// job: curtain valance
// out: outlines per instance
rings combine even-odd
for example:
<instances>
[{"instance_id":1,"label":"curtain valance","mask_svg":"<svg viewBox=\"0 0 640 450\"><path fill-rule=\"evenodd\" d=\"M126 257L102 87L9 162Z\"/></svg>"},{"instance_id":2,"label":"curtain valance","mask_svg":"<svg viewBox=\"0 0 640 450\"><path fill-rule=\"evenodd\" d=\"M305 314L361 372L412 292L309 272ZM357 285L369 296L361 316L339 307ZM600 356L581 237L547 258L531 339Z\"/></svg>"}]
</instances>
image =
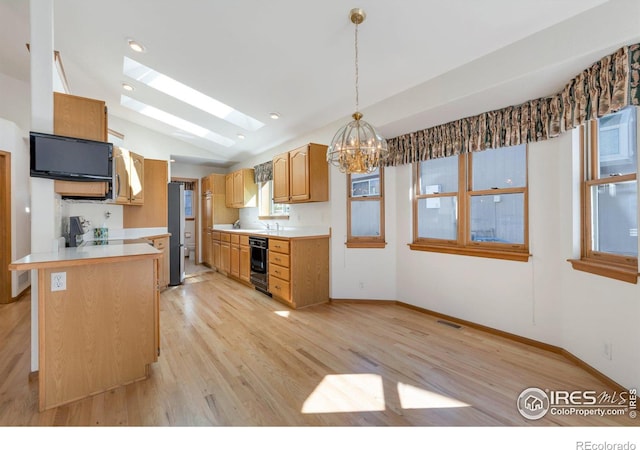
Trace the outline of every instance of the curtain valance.
<instances>
[{"instance_id":1,"label":"curtain valance","mask_svg":"<svg viewBox=\"0 0 640 450\"><path fill-rule=\"evenodd\" d=\"M603 58L568 82L563 90L555 95L484 113L388 139L389 155L384 162L384 166L393 166L487 149L540 141L555 137L588 121L616 111L628 105L640 105L640 43L620 48L614 53Z\"/></svg>"},{"instance_id":2,"label":"curtain valance","mask_svg":"<svg viewBox=\"0 0 640 450\"><path fill-rule=\"evenodd\" d=\"M254 166L254 179L256 184L263 182L271 181L273 178L273 166L272 161L267 161L267 162Z\"/></svg>"}]
</instances>

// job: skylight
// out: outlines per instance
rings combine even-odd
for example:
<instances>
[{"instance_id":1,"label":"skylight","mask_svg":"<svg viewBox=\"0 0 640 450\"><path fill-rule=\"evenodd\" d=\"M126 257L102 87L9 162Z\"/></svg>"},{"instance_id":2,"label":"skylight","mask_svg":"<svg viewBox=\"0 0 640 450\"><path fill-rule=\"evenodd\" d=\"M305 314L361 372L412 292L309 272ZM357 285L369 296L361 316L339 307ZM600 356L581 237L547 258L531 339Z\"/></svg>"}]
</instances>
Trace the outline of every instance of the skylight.
<instances>
[{"instance_id":1,"label":"skylight","mask_svg":"<svg viewBox=\"0 0 640 450\"><path fill-rule=\"evenodd\" d=\"M227 147L234 145L234 141L198 125L136 100L121 94L121 105L129 108L139 113L199 137L221 145Z\"/></svg>"},{"instance_id":2,"label":"skylight","mask_svg":"<svg viewBox=\"0 0 640 450\"><path fill-rule=\"evenodd\" d=\"M263 123L238 111L227 105L202 93L182 83L152 69L132 59L124 56L123 74L155 89L228 122L249 131L256 131L265 125Z\"/></svg>"}]
</instances>

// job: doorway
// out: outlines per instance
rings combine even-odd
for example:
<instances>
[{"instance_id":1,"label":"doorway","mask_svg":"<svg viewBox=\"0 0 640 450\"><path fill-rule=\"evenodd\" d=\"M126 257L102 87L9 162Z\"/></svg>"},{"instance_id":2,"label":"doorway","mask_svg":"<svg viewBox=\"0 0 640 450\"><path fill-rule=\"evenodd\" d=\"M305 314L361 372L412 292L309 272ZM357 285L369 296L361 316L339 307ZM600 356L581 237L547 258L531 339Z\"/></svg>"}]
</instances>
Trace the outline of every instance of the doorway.
<instances>
[{"instance_id":1,"label":"doorway","mask_svg":"<svg viewBox=\"0 0 640 450\"><path fill-rule=\"evenodd\" d=\"M0 304L11 303L12 299L11 273L8 269L8 266L11 262L11 168L10 153L2 151L0 151Z\"/></svg>"},{"instance_id":2,"label":"doorway","mask_svg":"<svg viewBox=\"0 0 640 450\"><path fill-rule=\"evenodd\" d=\"M198 260L198 232L197 221L199 200L198 189L198 179L172 177L170 181L180 183L184 186L185 198L185 222L184 226L185 234L185 248L189 250L185 255L185 271L187 275L192 271Z\"/></svg>"}]
</instances>

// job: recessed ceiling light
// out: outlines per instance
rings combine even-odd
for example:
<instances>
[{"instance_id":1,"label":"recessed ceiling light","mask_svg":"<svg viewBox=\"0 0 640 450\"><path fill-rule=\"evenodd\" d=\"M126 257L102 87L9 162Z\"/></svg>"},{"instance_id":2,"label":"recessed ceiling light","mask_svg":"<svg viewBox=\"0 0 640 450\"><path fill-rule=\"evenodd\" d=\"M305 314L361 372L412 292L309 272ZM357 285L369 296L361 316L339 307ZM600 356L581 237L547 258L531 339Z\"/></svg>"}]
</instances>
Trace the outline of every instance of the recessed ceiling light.
<instances>
[{"instance_id":1,"label":"recessed ceiling light","mask_svg":"<svg viewBox=\"0 0 640 450\"><path fill-rule=\"evenodd\" d=\"M280 114L276 112L273 112L269 113L270 118L275 120L279 118L280 116Z\"/></svg>"},{"instance_id":2,"label":"recessed ceiling light","mask_svg":"<svg viewBox=\"0 0 640 450\"><path fill-rule=\"evenodd\" d=\"M133 91L134 89L134 87L126 83L122 83L122 88L127 91Z\"/></svg>"},{"instance_id":3,"label":"recessed ceiling light","mask_svg":"<svg viewBox=\"0 0 640 450\"><path fill-rule=\"evenodd\" d=\"M244 135L240 133L237 134L238 139L243 140L245 139L245 135Z\"/></svg>"},{"instance_id":4,"label":"recessed ceiling light","mask_svg":"<svg viewBox=\"0 0 640 450\"><path fill-rule=\"evenodd\" d=\"M139 52L143 52L145 51L145 47L143 45L136 41L132 39L128 39L128 44L130 48L134 51Z\"/></svg>"},{"instance_id":5,"label":"recessed ceiling light","mask_svg":"<svg viewBox=\"0 0 640 450\"><path fill-rule=\"evenodd\" d=\"M175 159L171 159L170 158L169 162L173 163L177 161Z\"/></svg>"}]
</instances>

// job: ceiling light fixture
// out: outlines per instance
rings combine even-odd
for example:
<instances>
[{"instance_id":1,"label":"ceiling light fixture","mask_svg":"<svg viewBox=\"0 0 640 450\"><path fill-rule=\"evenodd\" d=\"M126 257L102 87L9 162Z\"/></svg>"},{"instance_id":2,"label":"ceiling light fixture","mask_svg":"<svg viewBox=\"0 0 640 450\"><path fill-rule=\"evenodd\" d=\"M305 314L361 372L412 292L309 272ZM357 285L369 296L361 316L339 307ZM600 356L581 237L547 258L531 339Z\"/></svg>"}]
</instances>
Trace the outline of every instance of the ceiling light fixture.
<instances>
[{"instance_id":1,"label":"ceiling light fixture","mask_svg":"<svg viewBox=\"0 0 640 450\"><path fill-rule=\"evenodd\" d=\"M126 83L122 83L122 88L127 91L133 91L134 89L134 87Z\"/></svg>"},{"instance_id":2,"label":"ceiling light fixture","mask_svg":"<svg viewBox=\"0 0 640 450\"><path fill-rule=\"evenodd\" d=\"M388 153L387 141L377 133L374 127L362 120L363 115L359 111L359 101L358 84L359 80L358 65L358 27L366 18L365 12L359 8L355 8L350 11L351 22L355 24L355 89L356 111L352 116L354 120L339 129L327 150L327 162L339 168L342 173L370 173L377 168Z\"/></svg>"},{"instance_id":3,"label":"ceiling light fixture","mask_svg":"<svg viewBox=\"0 0 640 450\"><path fill-rule=\"evenodd\" d=\"M145 47L143 45L136 41L132 39L128 39L128 46L134 51L140 53L145 51Z\"/></svg>"},{"instance_id":4,"label":"ceiling light fixture","mask_svg":"<svg viewBox=\"0 0 640 450\"><path fill-rule=\"evenodd\" d=\"M243 140L245 139L245 135L244 135L240 133L237 134L238 139Z\"/></svg>"},{"instance_id":5,"label":"ceiling light fixture","mask_svg":"<svg viewBox=\"0 0 640 450\"><path fill-rule=\"evenodd\" d=\"M269 114L270 118L276 120L280 118L280 114L276 112L272 112L270 113Z\"/></svg>"}]
</instances>

